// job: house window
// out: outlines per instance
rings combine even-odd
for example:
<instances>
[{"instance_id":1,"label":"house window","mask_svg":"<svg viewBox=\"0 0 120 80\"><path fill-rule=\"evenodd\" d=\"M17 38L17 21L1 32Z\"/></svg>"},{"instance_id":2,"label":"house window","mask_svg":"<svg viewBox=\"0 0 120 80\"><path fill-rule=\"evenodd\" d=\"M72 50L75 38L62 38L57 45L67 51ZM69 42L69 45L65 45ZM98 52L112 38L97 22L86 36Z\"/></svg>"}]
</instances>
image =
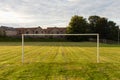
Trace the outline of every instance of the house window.
<instances>
[{"instance_id":1,"label":"house window","mask_svg":"<svg viewBox=\"0 0 120 80\"><path fill-rule=\"evenodd\" d=\"M59 32L56 33L59 34Z\"/></svg>"},{"instance_id":2,"label":"house window","mask_svg":"<svg viewBox=\"0 0 120 80\"><path fill-rule=\"evenodd\" d=\"M26 33L27 34L29 34L28 30Z\"/></svg>"},{"instance_id":3,"label":"house window","mask_svg":"<svg viewBox=\"0 0 120 80\"><path fill-rule=\"evenodd\" d=\"M32 32L34 33L34 29Z\"/></svg>"},{"instance_id":4,"label":"house window","mask_svg":"<svg viewBox=\"0 0 120 80\"><path fill-rule=\"evenodd\" d=\"M59 31L62 33L63 33L63 31Z\"/></svg>"},{"instance_id":5,"label":"house window","mask_svg":"<svg viewBox=\"0 0 120 80\"><path fill-rule=\"evenodd\" d=\"M34 32L37 34L38 34L38 31Z\"/></svg>"},{"instance_id":6,"label":"house window","mask_svg":"<svg viewBox=\"0 0 120 80\"><path fill-rule=\"evenodd\" d=\"M44 33L44 31L41 32Z\"/></svg>"}]
</instances>

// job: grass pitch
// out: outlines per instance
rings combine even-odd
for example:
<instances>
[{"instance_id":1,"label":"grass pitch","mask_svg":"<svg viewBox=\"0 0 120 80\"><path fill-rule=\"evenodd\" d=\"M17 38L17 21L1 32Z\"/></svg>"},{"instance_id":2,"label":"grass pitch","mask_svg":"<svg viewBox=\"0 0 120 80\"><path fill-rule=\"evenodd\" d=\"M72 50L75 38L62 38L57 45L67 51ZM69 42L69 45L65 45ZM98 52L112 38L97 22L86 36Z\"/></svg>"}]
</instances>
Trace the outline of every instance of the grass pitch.
<instances>
[{"instance_id":1,"label":"grass pitch","mask_svg":"<svg viewBox=\"0 0 120 80\"><path fill-rule=\"evenodd\" d=\"M0 45L0 80L120 80L120 47L119 45L101 44L100 45L100 63L96 63L96 43L84 42L26 42L25 45L25 51L24 64L21 63L21 43L17 42L1 42Z\"/></svg>"}]
</instances>

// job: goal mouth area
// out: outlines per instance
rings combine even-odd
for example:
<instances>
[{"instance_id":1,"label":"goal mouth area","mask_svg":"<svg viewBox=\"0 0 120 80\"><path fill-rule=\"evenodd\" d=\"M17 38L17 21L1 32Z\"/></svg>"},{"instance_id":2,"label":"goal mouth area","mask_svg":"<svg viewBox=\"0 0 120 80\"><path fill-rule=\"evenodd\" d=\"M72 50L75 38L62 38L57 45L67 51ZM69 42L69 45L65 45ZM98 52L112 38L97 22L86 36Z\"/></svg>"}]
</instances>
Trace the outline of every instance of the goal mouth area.
<instances>
[{"instance_id":1,"label":"goal mouth area","mask_svg":"<svg viewBox=\"0 0 120 80\"><path fill-rule=\"evenodd\" d=\"M58 43L61 42L65 42L68 43L63 45L65 46L72 46L87 47L96 47L97 43L96 44L97 40L95 35L97 34L92 35L94 34L88 34L90 35L86 34L24 34L24 35L25 40L23 41L27 43L24 45L29 46L40 46L42 42L42 46L52 46L53 43L54 45L57 41ZM62 44L57 44L53 46L58 46L62 45L63 46ZM52 42L48 44L45 43L44 45L44 42ZM79 45L78 42L82 43L81 42L83 43ZM31 43L29 42L33 43L33 45L28 43ZM38 42L38 44L35 43ZM84 45L85 42L86 45Z\"/></svg>"},{"instance_id":2,"label":"goal mouth area","mask_svg":"<svg viewBox=\"0 0 120 80\"><path fill-rule=\"evenodd\" d=\"M89 46L84 45L84 41L83 43L82 41L83 45L81 43L79 46L78 42L73 41L65 42L68 44L63 44L65 43L61 44L61 41L55 43L57 43L57 44L53 46L62 46L67 47L65 46L70 47L68 46L77 47L75 46L80 47L96 47L96 62L99 63L99 34L22 34L22 63L24 63L24 46L28 45L25 43L30 43L25 41L26 36L37 36L37 39L40 35L40 37L43 36L53 36L51 37L60 36L71 37L72 36L76 37L79 36L77 37L82 36L94 36L96 38L96 42L93 46L93 43L89 44L89 42L86 44ZM32 44L37 44L34 46L52 46L55 42L55 41L50 42L52 43L46 44L47 43L46 40L44 45L44 41L42 42L41 41L39 45L39 42L38 44L36 40L35 43L33 40ZM71 44L68 42L73 42ZM42 45L40 44L42 43L43 44Z\"/></svg>"}]
</instances>

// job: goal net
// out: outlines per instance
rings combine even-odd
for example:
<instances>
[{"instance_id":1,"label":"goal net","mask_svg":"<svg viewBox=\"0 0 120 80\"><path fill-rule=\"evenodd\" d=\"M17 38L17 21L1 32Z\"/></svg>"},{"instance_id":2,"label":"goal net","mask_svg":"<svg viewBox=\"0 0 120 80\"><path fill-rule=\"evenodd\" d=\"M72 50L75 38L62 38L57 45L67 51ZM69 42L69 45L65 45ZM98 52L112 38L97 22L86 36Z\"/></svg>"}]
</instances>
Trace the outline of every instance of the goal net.
<instances>
[{"instance_id":1,"label":"goal net","mask_svg":"<svg viewBox=\"0 0 120 80\"><path fill-rule=\"evenodd\" d=\"M22 63L31 62L69 62L95 62L99 63L100 62L99 57L99 34L22 34Z\"/></svg>"}]
</instances>

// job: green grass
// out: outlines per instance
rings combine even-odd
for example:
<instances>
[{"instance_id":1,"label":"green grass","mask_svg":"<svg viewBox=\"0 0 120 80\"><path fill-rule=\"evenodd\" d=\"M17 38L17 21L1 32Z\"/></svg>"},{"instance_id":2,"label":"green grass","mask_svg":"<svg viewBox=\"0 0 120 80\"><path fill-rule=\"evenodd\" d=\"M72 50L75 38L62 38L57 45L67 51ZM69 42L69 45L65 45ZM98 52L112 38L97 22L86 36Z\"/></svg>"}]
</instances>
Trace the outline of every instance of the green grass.
<instances>
[{"instance_id":1,"label":"green grass","mask_svg":"<svg viewBox=\"0 0 120 80\"><path fill-rule=\"evenodd\" d=\"M0 45L0 80L120 80L120 45L112 44L100 44L100 63L96 63L96 43L86 42L26 42L25 45L25 51L24 64L21 63L21 43L19 42L1 42Z\"/></svg>"}]
</instances>

